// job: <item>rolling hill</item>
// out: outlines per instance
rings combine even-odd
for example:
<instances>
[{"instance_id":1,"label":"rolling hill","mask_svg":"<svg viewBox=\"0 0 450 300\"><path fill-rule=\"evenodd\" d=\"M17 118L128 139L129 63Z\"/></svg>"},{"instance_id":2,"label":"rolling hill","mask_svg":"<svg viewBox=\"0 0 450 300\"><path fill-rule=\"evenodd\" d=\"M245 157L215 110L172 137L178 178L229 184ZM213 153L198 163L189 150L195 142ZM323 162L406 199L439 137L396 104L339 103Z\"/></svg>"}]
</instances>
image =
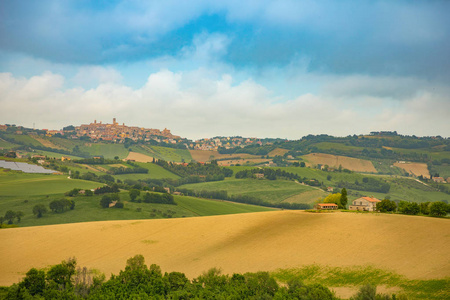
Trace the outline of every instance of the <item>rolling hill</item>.
<instances>
[{"instance_id":1,"label":"rolling hill","mask_svg":"<svg viewBox=\"0 0 450 300\"><path fill-rule=\"evenodd\" d=\"M108 276L121 270L126 259L137 254L143 254L148 264L156 263L162 267L163 272L180 271L192 278L213 267L221 268L225 273L267 271L316 265L334 267L370 266L395 272L411 279L436 279L450 276L450 260L448 255L450 226L450 220L401 215L342 213L314 213L287 211L192 218L153 220L93 222L35 227L0 229L0 240L9 242L0 244L1 259L0 264L0 285L9 285L17 281L32 267L42 268L70 257L77 257L79 265L100 270Z\"/></svg>"}]
</instances>

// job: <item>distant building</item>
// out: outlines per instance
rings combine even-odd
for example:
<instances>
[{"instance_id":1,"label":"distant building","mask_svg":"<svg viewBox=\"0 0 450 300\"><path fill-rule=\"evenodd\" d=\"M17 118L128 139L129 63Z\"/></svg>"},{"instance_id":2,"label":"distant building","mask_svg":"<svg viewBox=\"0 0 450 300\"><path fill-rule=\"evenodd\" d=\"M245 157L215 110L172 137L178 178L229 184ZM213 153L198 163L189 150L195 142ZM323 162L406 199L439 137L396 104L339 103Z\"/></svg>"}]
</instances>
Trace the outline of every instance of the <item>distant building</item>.
<instances>
[{"instance_id":1,"label":"distant building","mask_svg":"<svg viewBox=\"0 0 450 300\"><path fill-rule=\"evenodd\" d=\"M432 180L437 183L446 183L445 179L442 177L433 177Z\"/></svg>"},{"instance_id":2,"label":"distant building","mask_svg":"<svg viewBox=\"0 0 450 300\"><path fill-rule=\"evenodd\" d=\"M352 201L352 205L348 206L350 210L363 211L376 211L376 204L382 201L373 197L362 197Z\"/></svg>"},{"instance_id":3,"label":"distant building","mask_svg":"<svg viewBox=\"0 0 450 300\"><path fill-rule=\"evenodd\" d=\"M61 159L61 161L71 161L71 158L70 157L66 157L62 156Z\"/></svg>"},{"instance_id":4,"label":"distant building","mask_svg":"<svg viewBox=\"0 0 450 300\"><path fill-rule=\"evenodd\" d=\"M318 203L313 207L318 210L336 210L338 209L338 205L334 203Z\"/></svg>"},{"instance_id":5,"label":"distant building","mask_svg":"<svg viewBox=\"0 0 450 300\"><path fill-rule=\"evenodd\" d=\"M334 190L334 188L332 187L327 187L327 192L333 192Z\"/></svg>"}]
</instances>

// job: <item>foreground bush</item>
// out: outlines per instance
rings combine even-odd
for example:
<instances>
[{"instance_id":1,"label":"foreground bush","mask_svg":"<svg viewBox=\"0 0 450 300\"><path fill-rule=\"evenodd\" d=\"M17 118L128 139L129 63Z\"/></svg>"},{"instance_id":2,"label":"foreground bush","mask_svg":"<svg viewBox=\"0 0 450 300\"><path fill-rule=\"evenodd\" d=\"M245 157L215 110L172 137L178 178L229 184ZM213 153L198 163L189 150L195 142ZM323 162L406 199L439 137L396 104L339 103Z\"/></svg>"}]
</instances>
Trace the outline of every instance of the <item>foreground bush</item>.
<instances>
[{"instance_id":1,"label":"foreground bush","mask_svg":"<svg viewBox=\"0 0 450 300\"><path fill-rule=\"evenodd\" d=\"M138 255L128 260L125 269L117 275L112 275L110 279L106 281L104 275L95 275L86 269L76 268L76 259L70 259L52 267L47 271L43 270L31 269L20 283L7 288L6 299L291 299L318 300L337 299L329 289L319 284L307 285L298 280L291 280L286 287L280 287L273 277L267 272L263 272L227 275L221 274L220 270L214 268L204 273L191 281L181 272L162 273L160 267L156 265L146 266L143 255Z\"/></svg>"}]
</instances>

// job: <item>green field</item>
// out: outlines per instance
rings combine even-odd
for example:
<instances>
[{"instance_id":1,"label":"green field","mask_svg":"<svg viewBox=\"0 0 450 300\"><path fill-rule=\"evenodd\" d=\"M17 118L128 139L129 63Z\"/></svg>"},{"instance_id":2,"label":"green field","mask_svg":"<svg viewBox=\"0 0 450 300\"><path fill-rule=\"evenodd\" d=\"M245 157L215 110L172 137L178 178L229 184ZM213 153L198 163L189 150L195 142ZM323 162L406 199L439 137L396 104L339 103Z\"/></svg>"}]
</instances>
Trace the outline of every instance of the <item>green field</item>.
<instances>
[{"instance_id":1,"label":"green field","mask_svg":"<svg viewBox=\"0 0 450 300\"><path fill-rule=\"evenodd\" d=\"M224 181L209 182L183 185L179 188L185 188L197 191L203 191L201 190L211 191L226 190L229 195L245 195L252 196L271 203L279 203L288 198L307 191L315 190L314 188L296 183L292 181L280 180L271 181L267 180L245 179L228 179Z\"/></svg>"},{"instance_id":2,"label":"green field","mask_svg":"<svg viewBox=\"0 0 450 300\"><path fill-rule=\"evenodd\" d=\"M7 210L22 211L24 215L20 223L14 222L14 224L21 226L36 226L69 223L97 221L112 220L126 220L167 218L163 214L170 213L172 218L203 216L267 211L273 209L256 206L213 200L200 199L192 197L174 196L175 200L178 205L172 205L130 202L128 192L120 192L120 199L125 202L125 207L121 209L112 208L104 209L99 206L101 196L96 195L88 197L84 196L68 197L67 198L75 201L75 209L60 213L51 212L48 206L52 200L64 198L64 194L56 194L48 196L30 196L0 197L0 214L3 215ZM48 211L42 218L36 218L31 211L36 204L42 204L47 207Z\"/></svg>"},{"instance_id":3,"label":"green field","mask_svg":"<svg viewBox=\"0 0 450 300\"><path fill-rule=\"evenodd\" d=\"M13 143L11 143L0 138L0 149L9 149L19 146Z\"/></svg>"},{"instance_id":4,"label":"green field","mask_svg":"<svg viewBox=\"0 0 450 300\"><path fill-rule=\"evenodd\" d=\"M427 299L434 300L450 298L450 278L423 280L411 280L392 271L378 269L371 266L331 267L315 265L309 265L301 268L297 268L278 270L271 274L279 281L285 283L292 279L299 279L307 284L318 283L330 288L339 287L353 288L356 292L361 286L369 284L376 286L383 286L389 288L394 288L397 290L394 294L407 296L407 299Z\"/></svg>"},{"instance_id":5,"label":"green field","mask_svg":"<svg viewBox=\"0 0 450 300\"><path fill-rule=\"evenodd\" d=\"M169 148L158 146L136 145L131 148L131 150L136 152L160 159L167 161L182 162L191 162L192 158L188 150L184 149L179 149Z\"/></svg>"},{"instance_id":6,"label":"green field","mask_svg":"<svg viewBox=\"0 0 450 300\"><path fill-rule=\"evenodd\" d=\"M89 153L89 155L94 156L102 156L106 159L113 159L116 155L121 159L127 158L129 152L123 144L117 144L95 143L89 143L83 146L79 146L80 151Z\"/></svg>"},{"instance_id":7,"label":"green field","mask_svg":"<svg viewBox=\"0 0 450 300\"><path fill-rule=\"evenodd\" d=\"M19 172L0 172L0 198L7 196L21 197L39 195L48 195L62 193L70 190L74 188L91 189L104 185L96 182L89 181L70 179L63 175L53 175L31 174L27 174Z\"/></svg>"},{"instance_id":8,"label":"green field","mask_svg":"<svg viewBox=\"0 0 450 300\"><path fill-rule=\"evenodd\" d=\"M117 179L123 180L128 179L134 180L150 178L153 179L162 179L164 178L177 179L180 177L171 172L156 164L150 163L135 163L137 164L141 167L145 168L149 170L148 174L129 174L115 175L113 176Z\"/></svg>"},{"instance_id":9,"label":"green field","mask_svg":"<svg viewBox=\"0 0 450 300\"><path fill-rule=\"evenodd\" d=\"M31 137L27 135L6 134L5 133L5 138L7 138L14 139L18 145L19 144L30 146L37 146L42 147L43 145L39 142Z\"/></svg>"}]
</instances>

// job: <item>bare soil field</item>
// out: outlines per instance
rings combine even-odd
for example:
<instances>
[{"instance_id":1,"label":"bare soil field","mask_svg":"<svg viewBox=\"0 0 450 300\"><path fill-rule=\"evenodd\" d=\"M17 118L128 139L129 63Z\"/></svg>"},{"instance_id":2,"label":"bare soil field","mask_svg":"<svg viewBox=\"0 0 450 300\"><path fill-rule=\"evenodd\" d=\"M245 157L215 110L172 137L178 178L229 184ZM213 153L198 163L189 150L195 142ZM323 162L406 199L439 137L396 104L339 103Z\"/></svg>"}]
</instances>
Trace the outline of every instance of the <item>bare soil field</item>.
<instances>
[{"instance_id":1,"label":"bare soil field","mask_svg":"<svg viewBox=\"0 0 450 300\"><path fill-rule=\"evenodd\" d=\"M426 163L401 163L397 162L393 164L393 165L400 168L404 170L410 174L415 176L419 176L421 175L425 178L430 178L430 174Z\"/></svg>"},{"instance_id":2,"label":"bare soil field","mask_svg":"<svg viewBox=\"0 0 450 300\"><path fill-rule=\"evenodd\" d=\"M282 156L286 153L290 151L286 149L277 148L273 150L267 154L271 157L278 156L276 155L281 156Z\"/></svg>"},{"instance_id":3,"label":"bare soil field","mask_svg":"<svg viewBox=\"0 0 450 300\"><path fill-rule=\"evenodd\" d=\"M129 152L128 156L123 160L134 160L137 162L142 162L146 163L147 162L151 162L153 161L153 157L143 154L135 152Z\"/></svg>"},{"instance_id":4,"label":"bare soil field","mask_svg":"<svg viewBox=\"0 0 450 300\"><path fill-rule=\"evenodd\" d=\"M231 159L236 157L245 158L260 158L260 156L256 156L248 154L243 153L229 154L221 154L217 151L197 150L189 150L193 160L200 162L205 162L210 161L216 159L222 159L229 158Z\"/></svg>"},{"instance_id":5,"label":"bare soil field","mask_svg":"<svg viewBox=\"0 0 450 300\"><path fill-rule=\"evenodd\" d=\"M371 161L360 159L342 156L333 155L320 153L313 153L303 156L309 163L305 164L309 166L318 164L327 165L330 167L337 168L341 165L343 169L347 169L358 172L368 172L377 173L377 171L373 165Z\"/></svg>"},{"instance_id":6,"label":"bare soil field","mask_svg":"<svg viewBox=\"0 0 450 300\"><path fill-rule=\"evenodd\" d=\"M299 211L277 211L271 212L190 218L130 221L109 221L4 229L0 229L0 287L17 282L32 267L41 268L58 263L70 257L76 257L80 266L97 269L109 276L124 268L127 259L137 254L143 254L148 265L153 263L161 266L163 272L180 271L192 278L213 267L221 268L224 273L267 271L316 264L340 267L369 265L395 271L412 279L424 279L450 277L450 258L448 254L450 247L450 221L446 219L399 215L350 213L337 212L331 213L311 213Z\"/></svg>"}]
</instances>

